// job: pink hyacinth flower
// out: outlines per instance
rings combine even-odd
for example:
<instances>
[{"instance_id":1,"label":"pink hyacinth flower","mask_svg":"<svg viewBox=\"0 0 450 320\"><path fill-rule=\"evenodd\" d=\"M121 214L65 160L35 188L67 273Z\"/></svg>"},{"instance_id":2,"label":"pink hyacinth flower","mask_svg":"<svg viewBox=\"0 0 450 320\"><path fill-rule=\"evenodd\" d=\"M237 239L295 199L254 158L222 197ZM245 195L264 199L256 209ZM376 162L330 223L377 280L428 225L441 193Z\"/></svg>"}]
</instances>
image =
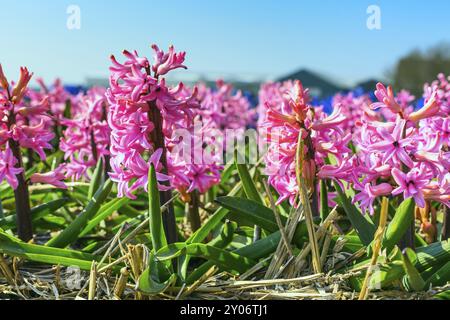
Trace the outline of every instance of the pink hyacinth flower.
<instances>
[{"instance_id":1,"label":"pink hyacinth flower","mask_svg":"<svg viewBox=\"0 0 450 320\"><path fill-rule=\"evenodd\" d=\"M436 96L436 92L434 92L429 100L424 107L423 107L419 110L408 115L408 120L415 122L419 121L423 119L429 118L434 116L437 115L440 110L439 104L437 103Z\"/></svg>"},{"instance_id":2,"label":"pink hyacinth flower","mask_svg":"<svg viewBox=\"0 0 450 320\"><path fill-rule=\"evenodd\" d=\"M387 183L382 183L378 185L372 185L371 183L367 183L363 186L359 184L355 184L355 189L362 191L354 197L353 201L354 203L359 202L360 206L363 211L369 210L370 214L372 215L374 214L374 210L373 206L375 199L381 196L389 196L393 189L391 185Z\"/></svg>"},{"instance_id":3,"label":"pink hyacinth flower","mask_svg":"<svg viewBox=\"0 0 450 320\"><path fill-rule=\"evenodd\" d=\"M407 199L413 197L418 207L425 208L425 201L423 191L430 181L428 175L424 172L423 168L414 168L407 173L405 173L395 167L392 171L392 175L394 179L398 186L392 193L394 195L404 194L404 198Z\"/></svg>"},{"instance_id":4,"label":"pink hyacinth flower","mask_svg":"<svg viewBox=\"0 0 450 320\"><path fill-rule=\"evenodd\" d=\"M6 148L4 151L0 151L0 183L5 179L12 188L16 189L18 185L18 181L17 180L16 175L22 172L24 168L16 168L17 160L13 155L12 151L9 147L9 144L6 144Z\"/></svg>"},{"instance_id":5,"label":"pink hyacinth flower","mask_svg":"<svg viewBox=\"0 0 450 320\"><path fill-rule=\"evenodd\" d=\"M377 129L378 134L381 136L382 140L373 144L369 146L369 151L381 152L384 154L383 159L384 164L388 162L391 158L395 158L406 165L411 168L415 165L405 150L405 147L411 144L411 138L403 138L404 133L406 125L406 121L398 117L394 128L391 133L385 128L381 127Z\"/></svg>"},{"instance_id":6,"label":"pink hyacinth flower","mask_svg":"<svg viewBox=\"0 0 450 320\"><path fill-rule=\"evenodd\" d=\"M65 168L63 167L65 166L61 166L54 170L54 171L43 174L39 174L37 173L32 175L30 179L31 182L34 183L49 184L61 189L67 189L67 187L63 181L66 177L64 173Z\"/></svg>"},{"instance_id":7,"label":"pink hyacinth flower","mask_svg":"<svg viewBox=\"0 0 450 320\"><path fill-rule=\"evenodd\" d=\"M371 108L374 109L382 108L384 107L388 108L391 112L396 113L400 113L402 110L401 106L397 103L392 87L390 86L389 85L387 89L382 83L378 83L376 86L375 96L376 96L379 102L372 104Z\"/></svg>"},{"instance_id":8,"label":"pink hyacinth flower","mask_svg":"<svg viewBox=\"0 0 450 320\"><path fill-rule=\"evenodd\" d=\"M159 76L167 74L170 71L179 68L187 69L187 67L183 64L185 59L186 53L182 52L177 53L172 45L171 47L170 45L168 53L164 53L158 46L154 44L152 48L155 52L155 62L153 66L152 65L152 70Z\"/></svg>"}]
</instances>

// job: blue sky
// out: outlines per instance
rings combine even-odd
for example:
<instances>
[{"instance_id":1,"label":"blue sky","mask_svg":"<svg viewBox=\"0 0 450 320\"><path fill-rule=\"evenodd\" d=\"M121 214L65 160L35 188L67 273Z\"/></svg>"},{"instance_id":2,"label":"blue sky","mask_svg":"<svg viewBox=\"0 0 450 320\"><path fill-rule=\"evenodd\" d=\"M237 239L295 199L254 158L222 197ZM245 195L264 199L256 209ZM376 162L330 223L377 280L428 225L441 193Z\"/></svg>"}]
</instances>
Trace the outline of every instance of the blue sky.
<instances>
[{"instance_id":1,"label":"blue sky","mask_svg":"<svg viewBox=\"0 0 450 320\"><path fill-rule=\"evenodd\" d=\"M2 29L2 40L0 44L0 61L9 75L16 77L19 65L26 65L38 75L50 80L58 76L70 83L82 82L87 77L107 77L110 53L119 54L122 49L137 49L141 55L151 55L149 44L156 43L163 47L173 44L177 48L188 52L186 63L192 72L216 75L229 74L271 77L280 76L302 67L317 71L345 84L351 84L372 77L381 77L403 55L415 48L424 49L444 41L450 42L450 20L448 16L450 1L444 0L427 1L421 0L325 0L321 1L281 0L169 0L134 0L124 1L102 0L24 0L18 1L0 0L0 25ZM367 7L374 4L381 8L382 30L371 31L366 28ZM81 8L81 29L69 31L66 27L67 15L66 8L73 4Z\"/></svg>"}]
</instances>

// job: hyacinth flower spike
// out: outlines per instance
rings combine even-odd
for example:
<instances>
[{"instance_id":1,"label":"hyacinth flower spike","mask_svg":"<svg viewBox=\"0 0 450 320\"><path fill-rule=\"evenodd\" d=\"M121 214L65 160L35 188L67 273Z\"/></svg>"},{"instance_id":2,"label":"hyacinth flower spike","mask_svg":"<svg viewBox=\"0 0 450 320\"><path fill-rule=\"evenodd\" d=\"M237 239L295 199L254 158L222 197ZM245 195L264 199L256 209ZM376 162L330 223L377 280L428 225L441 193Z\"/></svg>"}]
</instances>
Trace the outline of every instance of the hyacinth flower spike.
<instances>
[{"instance_id":1,"label":"hyacinth flower spike","mask_svg":"<svg viewBox=\"0 0 450 320\"><path fill-rule=\"evenodd\" d=\"M4 178L14 190L16 203L18 234L22 240L29 241L33 235L28 183L49 183L59 187L64 187L63 183L55 180L63 177L60 171L44 174L36 173L31 176L30 180L25 180L25 170L22 152L26 152L27 166L31 167L33 163L33 157L36 153L42 161L46 159L45 149L52 149L51 142L55 136L53 128L53 118L50 113L50 97L46 95L40 95L27 87L33 75L24 66L20 70L20 78L15 85L9 83L0 65L0 158L0 183Z\"/></svg>"},{"instance_id":2,"label":"hyacinth flower spike","mask_svg":"<svg viewBox=\"0 0 450 320\"><path fill-rule=\"evenodd\" d=\"M172 70L179 68L186 68L183 64L186 53L176 53L171 46L166 54L154 45L154 61L152 65L146 57L139 57L137 52L123 51L126 61L122 64L117 61L114 56L111 57L110 78L110 87L107 91L106 96L110 106L108 113L108 122L111 132L110 160L112 171L110 175L111 179L119 185L119 197L125 196L135 198L134 191L146 187L149 166L143 164L149 162L149 157L158 152L159 164L156 169L159 185L161 205L167 205L168 212L162 216L168 242L172 243L177 241L177 235L174 211L171 202L173 188L186 179L185 166L170 159L170 153L174 147L171 143L172 135L177 129L184 129L192 122L193 110L198 104L196 97L197 90L193 90L190 96L180 97L180 93L184 89L183 85L173 88L168 87L163 76Z\"/></svg>"},{"instance_id":3,"label":"hyacinth flower spike","mask_svg":"<svg viewBox=\"0 0 450 320\"><path fill-rule=\"evenodd\" d=\"M20 77L17 83L11 92L9 83L0 64L0 83L4 91L3 95L0 99L1 103L0 108L4 116L6 114L7 121L6 126L9 133L8 141L5 146L5 150L1 154L3 159L0 160L0 172L4 171L0 176L1 178L5 177L14 190L16 205L17 224L19 237L24 241L28 241L32 239L33 233L31 217L31 212L29 194L27 182L25 178L22 156L19 142L12 136L11 131L15 131L16 123L15 105L19 105L26 92L28 84L33 74L23 67L20 70ZM1 165L3 161L3 170Z\"/></svg>"}]
</instances>

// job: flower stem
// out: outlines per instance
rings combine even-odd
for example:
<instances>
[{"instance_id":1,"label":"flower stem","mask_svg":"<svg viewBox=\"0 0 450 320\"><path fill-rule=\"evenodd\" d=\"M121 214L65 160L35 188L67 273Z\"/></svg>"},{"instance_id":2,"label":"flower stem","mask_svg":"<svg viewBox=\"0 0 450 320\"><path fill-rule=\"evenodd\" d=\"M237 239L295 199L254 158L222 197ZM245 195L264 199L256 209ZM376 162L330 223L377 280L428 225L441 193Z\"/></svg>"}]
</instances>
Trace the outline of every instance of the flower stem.
<instances>
[{"instance_id":1,"label":"flower stem","mask_svg":"<svg viewBox=\"0 0 450 320\"><path fill-rule=\"evenodd\" d=\"M412 248L410 249L415 250L415 219L413 219L413 220L402 238L399 243L399 247L403 250L407 248ZM408 169L406 165L402 164L402 171L406 173L408 172ZM402 133L402 139L406 138L406 125ZM403 119L403 115L401 115L402 117Z\"/></svg>"},{"instance_id":2,"label":"flower stem","mask_svg":"<svg viewBox=\"0 0 450 320\"><path fill-rule=\"evenodd\" d=\"M190 196L191 200L189 204L189 209L187 214L187 218L189 225L190 223L191 231L193 232L197 231L201 226L201 221L199 211L199 196L198 191L193 191Z\"/></svg>"},{"instance_id":3,"label":"flower stem","mask_svg":"<svg viewBox=\"0 0 450 320\"><path fill-rule=\"evenodd\" d=\"M3 219L5 217L4 214L2 203L1 198L0 199L0 219Z\"/></svg>"},{"instance_id":4,"label":"flower stem","mask_svg":"<svg viewBox=\"0 0 450 320\"><path fill-rule=\"evenodd\" d=\"M18 187L14 190L16 206L17 223L18 235L21 240L27 242L32 239L33 233L30 204L28 186L25 178L25 174L22 170L22 172L16 175L18 183ZM23 163L22 156L20 151L20 147L17 142L10 138L9 143L12 152L17 161L16 168L23 168Z\"/></svg>"},{"instance_id":5,"label":"flower stem","mask_svg":"<svg viewBox=\"0 0 450 320\"><path fill-rule=\"evenodd\" d=\"M15 166L17 168L23 168L22 172L16 175L18 186L14 191L15 197L16 207L17 225L18 235L21 240L27 242L33 238L33 233L31 213L28 185L25 176L23 161L20 146L14 139L10 138L9 141L9 146L14 157L16 158L17 162ZM9 114L8 121L8 128L10 129L16 123L16 119L13 106ZM10 99L10 95L8 91L8 96Z\"/></svg>"},{"instance_id":6,"label":"flower stem","mask_svg":"<svg viewBox=\"0 0 450 320\"><path fill-rule=\"evenodd\" d=\"M442 237L442 241L444 241L448 239L450 239L450 208L449 208L446 206L444 206L443 218Z\"/></svg>"},{"instance_id":7,"label":"flower stem","mask_svg":"<svg viewBox=\"0 0 450 320\"><path fill-rule=\"evenodd\" d=\"M110 161L110 155L108 154L106 155L104 155L104 159L105 165L104 167L105 177L108 177L111 170ZM107 121L107 106L104 102L102 105L102 121L108 122ZM108 152L110 147L110 146L108 143Z\"/></svg>"},{"instance_id":8,"label":"flower stem","mask_svg":"<svg viewBox=\"0 0 450 320\"><path fill-rule=\"evenodd\" d=\"M91 128L90 133L90 143L93 157L96 163L98 162L98 155L97 148L95 140L94 131L92 129L92 123L90 123Z\"/></svg>"},{"instance_id":9,"label":"flower stem","mask_svg":"<svg viewBox=\"0 0 450 320\"><path fill-rule=\"evenodd\" d=\"M160 112L156 104L156 100L149 103L149 109L148 113L149 119L154 125L154 129L151 133L151 140L154 146L154 150L162 149L163 150L161 158L161 162L163 167L162 173L167 174L167 150L165 144L165 140L162 128L163 124L163 120ZM177 235L175 214L172 202L169 202L166 213L162 216L166 237L169 244L177 242ZM168 190L166 191L160 191L160 199L161 205L168 203L172 198L172 192ZM170 181L162 181L162 185L170 186Z\"/></svg>"},{"instance_id":10,"label":"flower stem","mask_svg":"<svg viewBox=\"0 0 450 320\"><path fill-rule=\"evenodd\" d=\"M27 160L28 158L27 165L27 169L31 169L33 167L34 163L33 154L33 150L29 148L27 150ZM26 118L26 124L29 125L29 120L30 119Z\"/></svg>"}]
</instances>

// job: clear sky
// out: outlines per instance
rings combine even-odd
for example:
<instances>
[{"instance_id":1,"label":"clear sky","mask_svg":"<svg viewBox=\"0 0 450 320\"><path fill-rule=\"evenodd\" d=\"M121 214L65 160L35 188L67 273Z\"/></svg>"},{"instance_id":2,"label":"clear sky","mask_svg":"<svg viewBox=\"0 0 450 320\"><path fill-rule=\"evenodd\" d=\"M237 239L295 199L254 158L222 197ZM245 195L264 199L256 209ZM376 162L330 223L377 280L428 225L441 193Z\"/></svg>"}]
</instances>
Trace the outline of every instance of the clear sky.
<instances>
[{"instance_id":1,"label":"clear sky","mask_svg":"<svg viewBox=\"0 0 450 320\"><path fill-rule=\"evenodd\" d=\"M276 77L304 67L317 71L345 84L350 84L372 77L381 77L403 55L416 48L424 49L444 41L450 42L450 1L446 0L344 0L303 1L299 0L130 0L126 1L108 0L24 0L18 1L0 0L0 22L2 38L0 42L0 61L11 77L16 77L19 65L26 65L38 75L50 80L58 76L68 83L83 82L86 77L107 77L110 53L119 54L122 49L137 49L141 55L151 55L149 44L156 43L163 47L173 44L177 48L188 52L186 63L192 72L216 75L231 74L246 76ZM381 10L381 30L369 30L366 26L368 5L377 4ZM66 26L68 16L66 7L77 4L81 11L81 30L69 30Z\"/></svg>"}]
</instances>

